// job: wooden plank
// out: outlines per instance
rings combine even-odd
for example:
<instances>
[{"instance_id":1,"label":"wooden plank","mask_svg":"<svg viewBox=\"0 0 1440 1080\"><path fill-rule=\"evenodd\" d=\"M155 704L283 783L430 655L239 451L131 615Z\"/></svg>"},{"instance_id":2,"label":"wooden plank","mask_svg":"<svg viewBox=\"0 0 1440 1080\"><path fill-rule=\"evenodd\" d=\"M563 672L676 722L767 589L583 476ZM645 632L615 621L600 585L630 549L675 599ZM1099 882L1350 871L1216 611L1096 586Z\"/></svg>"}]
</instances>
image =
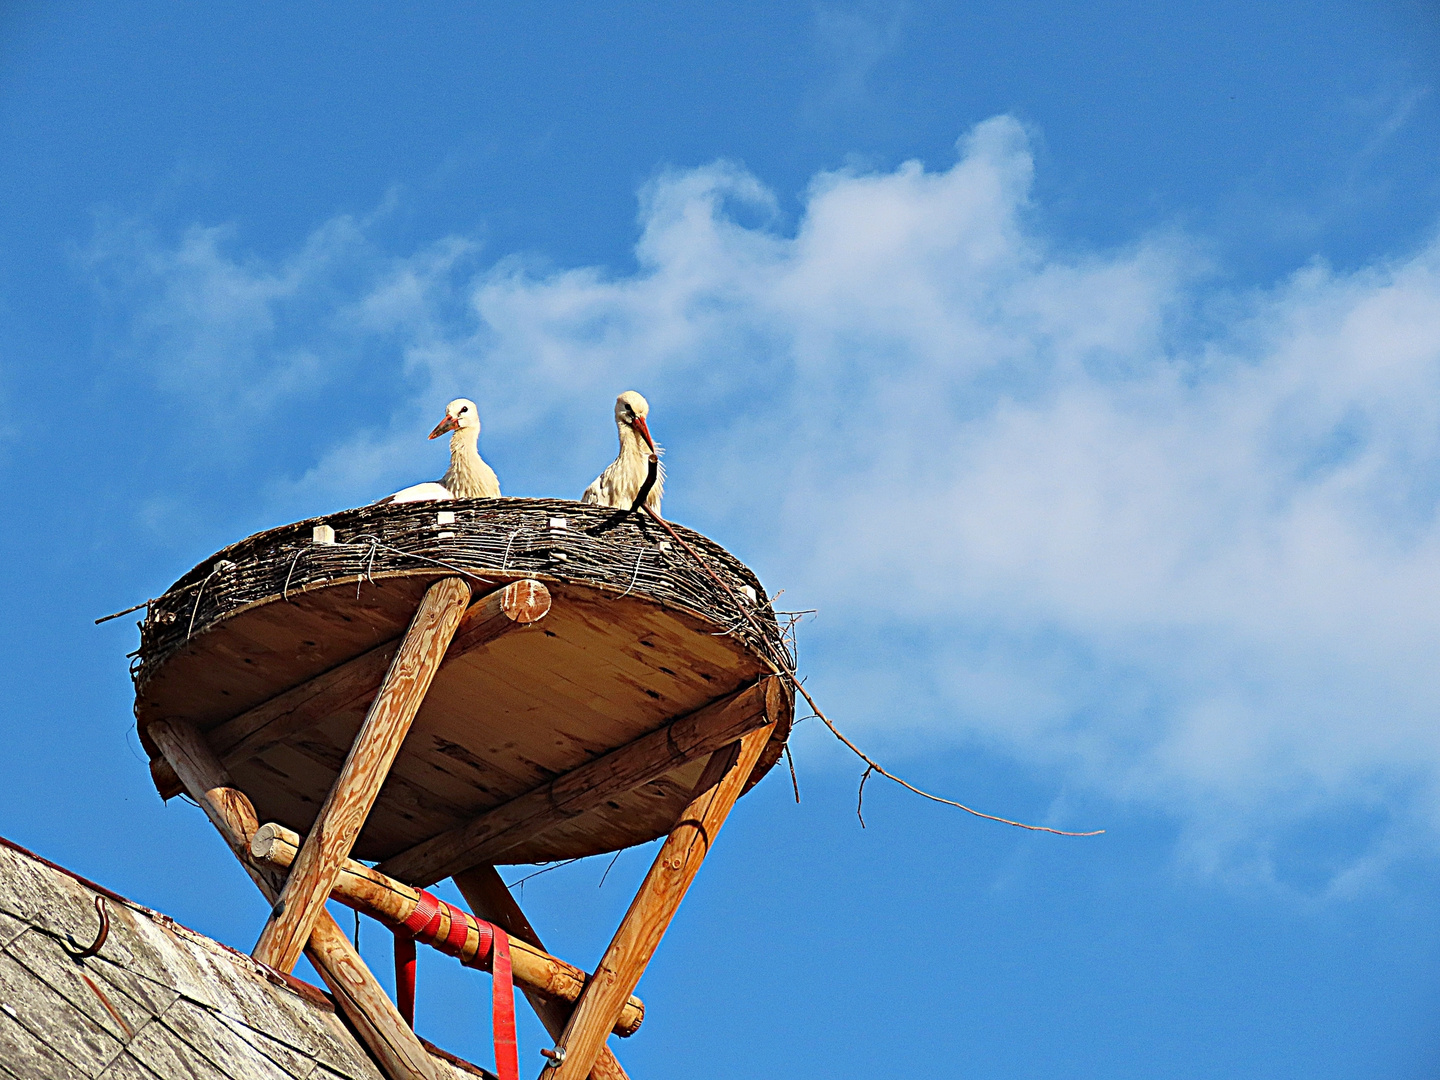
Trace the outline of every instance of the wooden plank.
<instances>
[{"instance_id":1,"label":"wooden plank","mask_svg":"<svg viewBox=\"0 0 1440 1080\"><path fill-rule=\"evenodd\" d=\"M157 1015L172 1004L169 991L206 1006L218 1005L218 996L207 969L197 963L190 949L185 947L182 928L122 905L112 904L110 908L110 935L98 959L111 962L102 966L86 965L107 981L135 999L140 1006Z\"/></svg>"},{"instance_id":2,"label":"wooden plank","mask_svg":"<svg viewBox=\"0 0 1440 1080\"><path fill-rule=\"evenodd\" d=\"M338 713L370 701L376 693L402 640L397 637L233 718L207 734L209 743L228 769ZM507 584L480 597L465 613L445 654L448 662L491 643L512 630L541 620L550 609L550 594L542 583L528 579Z\"/></svg>"},{"instance_id":3,"label":"wooden plank","mask_svg":"<svg viewBox=\"0 0 1440 1080\"><path fill-rule=\"evenodd\" d=\"M226 1076L242 1076L249 1080L293 1080L294 1074L263 1053L251 1043L241 1039L223 1023L220 1014L181 999L160 1018L160 1024L175 1036L172 1043L183 1043L185 1049L198 1055Z\"/></svg>"},{"instance_id":4,"label":"wooden plank","mask_svg":"<svg viewBox=\"0 0 1440 1080\"><path fill-rule=\"evenodd\" d=\"M694 712L579 767L534 790L379 864L381 872L408 882L427 885L481 863L494 861L518 844L696 758L712 751L763 725L772 725L784 704L779 678L771 677Z\"/></svg>"},{"instance_id":5,"label":"wooden plank","mask_svg":"<svg viewBox=\"0 0 1440 1080\"><path fill-rule=\"evenodd\" d=\"M28 929L28 925L24 921L0 911L0 948L6 947Z\"/></svg>"},{"instance_id":6,"label":"wooden plank","mask_svg":"<svg viewBox=\"0 0 1440 1080\"><path fill-rule=\"evenodd\" d=\"M389 669L362 728L311 830L252 954L259 960L287 973L293 969L321 913L343 863L348 856L455 633L471 593L469 583L457 576L436 581L427 591Z\"/></svg>"},{"instance_id":7,"label":"wooden plank","mask_svg":"<svg viewBox=\"0 0 1440 1080\"><path fill-rule=\"evenodd\" d=\"M0 954L0 1002L14 1010L17 1021L64 1060L89 1075L97 1073L123 1050L123 1033L109 1029L68 995L62 995L10 956Z\"/></svg>"},{"instance_id":8,"label":"wooden plank","mask_svg":"<svg viewBox=\"0 0 1440 1080\"><path fill-rule=\"evenodd\" d=\"M314 1059L282 1041L273 1038L265 1033L221 1013L217 1018L218 1023L223 1024L229 1035L244 1042L298 1080L306 1080L316 1069L316 1063Z\"/></svg>"},{"instance_id":9,"label":"wooden plank","mask_svg":"<svg viewBox=\"0 0 1440 1080\"><path fill-rule=\"evenodd\" d=\"M273 974L248 957L220 947L208 939L185 932L178 943L185 947L213 990L214 1012L234 1028L256 1032L257 1045L283 1066L283 1051L270 1052L269 1043L258 1041L261 1035L301 1057L316 1060L334 1069L371 1075L376 1073L363 1048L344 1029L333 1008L310 1001L290 986L278 985Z\"/></svg>"},{"instance_id":10,"label":"wooden plank","mask_svg":"<svg viewBox=\"0 0 1440 1080\"><path fill-rule=\"evenodd\" d=\"M169 1080L169 1078L162 1078L139 1062L127 1052L117 1057L99 1076L96 1080Z\"/></svg>"},{"instance_id":11,"label":"wooden plank","mask_svg":"<svg viewBox=\"0 0 1440 1080\"><path fill-rule=\"evenodd\" d=\"M773 725L749 732L736 744L714 752L689 804L669 834L574 1011L557 1045L558 1064L545 1080L582 1080L588 1075L626 999L632 993L749 776L773 729Z\"/></svg>"},{"instance_id":12,"label":"wooden plank","mask_svg":"<svg viewBox=\"0 0 1440 1080\"><path fill-rule=\"evenodd\" d=\"M137 718L143 726L156 719L185 718L205 731L320 673L402 634L433 577L399 575L374 585L366 582L358 589L353 577L347 589L340 581L315 593L288 594L288 603L277 596L228 614L215 623L200 629L153 671L143 671L136 702Z\"/></svg>"},{"instance_id":13,"label":"wooden plank","mask_svg":"<svg viewBox=\"0 0 1440 1080\"><path fill-rule=\"evenodd\" d=\"M237 1076L248 1076L243 1072L235 1072L211 1060L190 1045L172 1029L159 1020L146 1027L126 1048L127 1052L147 1068L158 1075L167 1078L175 1077L187 1080L233 1080ZM289 1080L268 1070L256 1080ZM251 1062L241 1062L243 1067Z\"/></svg>"},{"instance_id":14,"label":"wooden plank","mask_svg":"<svg viewBox=\"0 0 1440 1080\"><path fill-rule=\"evenodd\" d=\"M59 941L33 930L11 945L6 953L55 994L66 1000L106 1032L119 1044L123 1044L163 1009L152 1010L113 988L98 971L111 965L93 959L81 964L62 951ZM174 1000L173 993L165 1006Z\"/></svg>"},{"instance_id":15,"label":"wooden plank","mask_svg":"<svg viewBox=\"0 0 1440 1080\"><path fill-rule=\"evenodd\" d=\"M712 636L685 612L666 611L633 596L618 600L586 587L549 582L556 606L531 633L511 634L482 651L443 665L390 774L460 807L454 819L443 820L391 799L391 786L383 790L356 844L354 855L365 860L385 859L456 826L765 673L761 664L730 638ZM686 773L668 800L627 794L611 816L601 807L517 848L504 861L574 856L642 842L666 834L696 777ZM293 768L294 755L278 748L230 770L262 816L306 833L335 776ZM302 634L272 620L264 627L272 657L245 665L247 675L263 664L287 660L286 672L306 672L272 680L276 693L323 669L288 662L308 643L328 644L310 628ZM320 722L307 736L347 749L354 738L341 736L333 719ZM339 622L342 613L360 616L346 606L356 598L354 586L334 589L328 617ZM176 685L146 715L160 715L190 707ZM354 734L364 717L359 706L337 719ZM386 638L404 628L387 613ZM390 592L389 578L381 589L363 588L364 598ZM259 619L259 608L222 621ZM194 639L196 644L222 629L219 625ZM316 594L300 599L300 606L320 600ZM277 613L298 607L276 603ZM779 739L765 753L778 752ZM366 648L385 638L371 637Z\"/></svg>"},{"instance_id":16,"label":"wooden plank","mask_svg":"<svg viewBox=\"0 0 1440 1080\"><path fill-rule=\"evenodd\" d=\"M387 924L403 923L414 912L419 900L418 890L357 861L346 860L330 897ZM515 981L522 989L552 1000L571 1003L578 999L589 977L585 971L549 954L522 935L512 942L512 968ZM250 847L253 859L280 868L289 867L298 855L299 837L293 831L269 822L258 829ZM616 1024L614 1033L626 1038L638 1029L644 1017L644 1004L632 995ZM479 944L479 926L470 922L461 960L470 960ZM449 926L443 913L439 936L443 938Z\"/></svg>"},{"instance_id":17,"label":"wooden plank","mask_svg":"<svg viewBox=\"0 0 1440 1080\"><path fill-rule=\"evenodd\" d=\"M411 853L390 854L385 865L399 876L426 883L478 862L527 862L520 849L540 860L550 859L548 849L559 836L576 849L571 855L592 854L663 835L686 800L698 768L674 797L662 796L660 806L646 805L654 800L643 795L630 795L654 774L683 768L683 757L659 737L616 759L607 759L607 765L622 765L634 755L648 750L653 755L651 766L632 776L618 775L610 782L598 782L599 773L607 767L594 765L608 750L604 746L586 753L570 770L584 769L575 780L587 798L581 803L561 808L555 800L569 796L555 774L543 775L497 807L489 807L445 830L436 830ZM440 860L432 865L418 866L409 860L428 857ZM608 802L616 802L613 815L605 809ZM673 714L659 722L662 727L674 720ZM699 750L700 759L714 744ZM530 823L532 812L543 814Z\"/></svg>"},{"instance_id":18,"label":"wooden plank","mask_svg":"<svg viewBox=\"0 0 1440 1080\"><path fill-rule=\"evenodd\" d=\"M345 1014L390 1080L438 1080L430 1057L329 913L324 911L316 923L306 952ZM150 726L150 735L184 784L187 792L202 808L266 896L273 901L279 895L278 876L272 869L255 867L246 855L259 823L246 795L234 788L230 777L193 725L177 721L157 721Z\"/></svg>"},{"instance_id":19,"label":"wooden plank","mask_svg":"<svg viewBox=\"0 0 1440 1080\"><path fill-rule=\"evenodd\" d=\"M33 1080L86 1080L88 1074L68 1061L43 1041L34 1028L21 1021L18 1010L14 1005L6 1009L0 1004L0 1059L18 1076Z\"/></svg>"},{"instance_id":20,"label":"wooden plank","mask_svg":"<svg viewBox=\"0 0 1440 1080\"><path fill-rule=\"evenodd\" d=\"M398 637L255 707L222 725L209 734L211 744L227 768L232 768L332 715L354 709L364 712L392 663L400 641Z\"/></svg>"},{"instance_id":21,"label":"wooden plank","mask_svg":"<svg viewBox=\"0 0 1440 1080\"><path fill-rule=\"evenodd\" d=\"M511 937L512 946L520 941L543 950L544 944L493 865L482 865L465 871L455 876L454 881L468 905L476 915L501 927ZM573 1003L549 997L525 988L526 999L552 1039L558 1040L573 1010ZM590 1080L628 1080L628 1076L608 1046L603 1046L590 1072Z\"/></svg>"},{"instance_id":22,"label":"wooden plank","mask_svg":"<svg viewBox=\"0 0 1440 1080\"><path fill-rule=\"evenodd\" d=\"M137 1018L132 1026L137 1030L150 1019L160 1015L170 1006L178 995L174 987L162 984L117 964L102 960L87 963L87 973L92 976L98 994L103 996L104 1001L128 1023Z\"/></svg>"},{"instance_id":23,"label":"wooden plank","mask_svg":"<svg viewBox=\"0 0 1440 1080\"><path fill-rule=\"evenodd\" d=\"M95 894L68 874L55 872L36 860L8 847L0 846L0 909L19 920L64 940L68 937L87 942L93 940L98 923L94 901Z\"/></svg>"}]
</instances>

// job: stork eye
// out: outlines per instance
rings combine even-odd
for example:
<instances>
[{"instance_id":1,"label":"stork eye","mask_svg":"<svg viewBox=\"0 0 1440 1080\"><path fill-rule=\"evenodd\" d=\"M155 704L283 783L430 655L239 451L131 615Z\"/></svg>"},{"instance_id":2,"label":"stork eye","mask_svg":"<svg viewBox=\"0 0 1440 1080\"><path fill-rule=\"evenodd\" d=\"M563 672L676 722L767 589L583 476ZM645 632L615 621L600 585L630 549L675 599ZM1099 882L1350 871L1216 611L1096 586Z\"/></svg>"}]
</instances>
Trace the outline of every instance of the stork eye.
<instances>
[{"instance_id":1,"label":"stork eye","mask_svg":"<svg viewBox=\"0 0 1440 1080\"><path fill-rule=\"evenodd\" d=\"M468 410L468 406L462 406L460 410L459 409L459 414L464 415Z\"/></svg>"}]
</instances>

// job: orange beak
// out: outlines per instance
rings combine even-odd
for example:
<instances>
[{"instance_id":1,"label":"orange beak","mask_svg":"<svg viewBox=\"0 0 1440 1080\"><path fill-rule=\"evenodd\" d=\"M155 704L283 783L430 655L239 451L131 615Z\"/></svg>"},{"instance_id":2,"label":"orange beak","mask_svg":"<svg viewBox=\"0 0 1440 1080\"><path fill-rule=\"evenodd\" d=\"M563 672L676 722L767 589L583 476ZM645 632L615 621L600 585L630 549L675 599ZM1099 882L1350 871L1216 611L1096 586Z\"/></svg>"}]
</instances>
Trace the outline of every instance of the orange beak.
<instances>
[{"instance_id":1,"label":"orange beak","mask_svg":"<svg viewBox=\"0 0 1440 1080\"><path fill-rule=\"evenodd\" d=\"M457 419L451 416L447 415L432 431L427 438L432 440L444 434L459 429L459 423Z\"/></svg>"},{"instance_id":2,"label":"orange beak","mask_svg":"<svg viewBox=\"0 0 1440 1080\"><path fill-rule=\"evenodd\" d=\"M649 432L647 423L644 417L636 415L631 425L636 428L641 434L653 453L655 452L655 446L652 438Z\"/></svg>"}]
</instances>

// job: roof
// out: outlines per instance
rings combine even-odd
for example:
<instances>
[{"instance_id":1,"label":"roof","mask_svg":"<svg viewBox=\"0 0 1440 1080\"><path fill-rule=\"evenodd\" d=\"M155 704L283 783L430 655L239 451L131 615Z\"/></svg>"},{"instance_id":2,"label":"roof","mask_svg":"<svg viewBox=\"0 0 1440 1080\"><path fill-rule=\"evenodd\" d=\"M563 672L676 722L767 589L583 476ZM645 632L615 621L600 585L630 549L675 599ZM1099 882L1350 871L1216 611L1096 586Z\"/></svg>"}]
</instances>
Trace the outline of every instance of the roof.
<instances>
[{"instance_id":1,"label":"roof","mask_svg":"<svg viewBox=\"0 0 1440 1080\"><path fill-rule=\"evenodd\" d=\"M323 990L283 974L0 838L0 1078L7 1080L205 1080L385 1080ZM492 1074L431 1047L445 1080L470 1080ZM95 897L104 896L111 929L98 956L78 961L70 953L94 942L99 924Z\"/></svg>"}]
</instances>

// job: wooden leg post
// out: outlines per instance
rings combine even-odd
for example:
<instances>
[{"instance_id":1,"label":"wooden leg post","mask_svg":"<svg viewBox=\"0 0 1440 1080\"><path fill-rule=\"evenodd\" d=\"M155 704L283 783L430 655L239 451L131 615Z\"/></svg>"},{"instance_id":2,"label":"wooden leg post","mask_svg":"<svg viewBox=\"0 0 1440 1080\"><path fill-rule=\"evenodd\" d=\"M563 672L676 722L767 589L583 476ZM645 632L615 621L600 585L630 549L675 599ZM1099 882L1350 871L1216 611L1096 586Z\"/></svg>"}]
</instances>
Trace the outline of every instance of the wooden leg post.
<instances>
[{"instance_id":1,"label":"wooden leg post","mask_svg":"<svg viewBox=\"0 0 1440 1080\"><path fill-rule=\"evenodd\" d=\"M690 802L671 831L574 1010L560 1038L552 1064L544 1073L544 1080L582 1080L589 1075L626 1000L634 990L704 858L740 793L774 728L772 723L713 753Z\"/></svg>"},{"instance_id":2,"label":"wooden leg post","mask_svg":"<svg viewBox=\"0 0 1440 1080\"><path fill-rule=\"evenodd\" d=\"M434 582L425 594L350 751L310 831L253 952L256 959L286 973L292 969L324 910L324 905L368 815L459 624L472 591L463 578L451 577Z\"/></svg>"},{"instance_id":3,"label":"wooden leg post","mask_svg":"<svg viewBox=\"0 0 1440 1080\"><path fill-rule=\"evenodd\" d=\"M543 943L493 866L481 865L454 875L453 880L475 915L501 927L511 938L544 949ZM551 1037L558 1041L575 1006L568 1002L536 993L527 989L524 995ZM589 1073L590 1080L628 1080L628 1076L609 1047L602 1044L601 1051Z\"/></svg>"},{"instance_id":4,"label":"wooden leg post","mask_svg":"<svg viewBox=\"0 0 1440 1080\"><path fill-rule=\"evenodd\" d=\"M378 870L351 859L346 861L330 898L388 925L402 924L414 914L420 902L420 890L382 874ZM564 1024L590 977L588 973L549 954L523 936L512 934L510 945L514 984L544 1000L558 1000L566 1005L559 1027ZM289 868L297 855L302 838L274 822L260 826L250 847L251 859L262 867ZM613 1033L626 1038L637 1030L644 1019L644 1004L632 996L621 1014ZM473 957L472 948L478 950L481 936L478 925L468 926L459 959L465 964ZM451 927L448 913L442 913L438 939L447 939ZM405 1004L396 994L402 1015L406 1014ZM404 937L396 939L414 945L416 940ZM490 918L508 930L509 923Z\"/></svg>"},{"instance_id":5,"label":"wooden leg post","mask_svg":"<svg viewBox=\"0 0 1440 1080\"><path fill-rule=\"evenodd\" d=\"M332 917L323 910L311 933L307 953L341 1008L390 1080L440 1080L430 1057ZM152 723L147 731L179 778L188 794L200 805L271 903L280 893L281 875L256 868L246 857L258 823L251 801L239 790L197 730L186 721Z\"/></svg>"}]
</instances>

